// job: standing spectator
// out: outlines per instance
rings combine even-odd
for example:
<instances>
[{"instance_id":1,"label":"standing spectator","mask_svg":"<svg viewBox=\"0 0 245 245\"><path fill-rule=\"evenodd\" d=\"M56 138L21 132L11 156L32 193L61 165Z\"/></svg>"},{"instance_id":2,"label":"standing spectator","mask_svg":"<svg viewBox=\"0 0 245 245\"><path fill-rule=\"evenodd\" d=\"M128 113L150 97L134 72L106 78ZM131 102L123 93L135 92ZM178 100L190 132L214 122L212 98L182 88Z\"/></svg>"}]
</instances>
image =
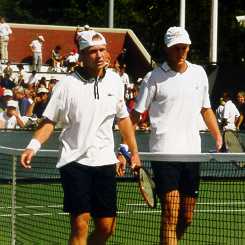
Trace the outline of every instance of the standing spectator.
<instances>
[{"instance_id":1,"label":"standing spectator","mask_svg":"<svg viewBox=\"0 0 245 245\"><path fill-rule=\"evenodd\" d=\"M18 102L14 100L10 100L7 102L7 106L6 111L0 112L0 128L13 129L17 127L23 128L25 126L23 121L21 118L21 117L18 112Z\"/></svg>"},{"instance_id":2,"label":"standing spectator","mask_svg":"<svg viewBox=\"0 0 245 245\"><path fill-rule=\"evenodd\" d=\"M223 126L223 124L222 126L223 122L224 112L224 108L225 102L223 98L221 97L219 101L219 105L216 109L216 116L218 124L220 128L221 130Z\"/></svg>"},{"instance_id":3,"label":"standing spectator","mask_svg":"<svg viewBox=\"0 0 245 245\"><path fill-rule=\"evenodd\" d=\"M223 119L223 130L237 130L237 128L236 126L239 119L240 114L236 106L232 101L229 92L225 91L222 96L225 102L224 108Z\"/></svg>"},{"instance_id":4,"label":"standing spectator","mask_svg":"<svg viewBox=\"0 0 245 245\"><path fill-rule=\"evenodd\" d=\"M41 35L37 36L37 39L33 40L30 45L31 49L31 50L33 53L33 70L34 70L38 72L42 71L41 70L42 62L42 50L43 44L45 40L43 36Z\"/></svg>"},{"instance_id":5,"label":"standing spectator","mask_svg":"<svg viewBox=\"0 0 245 245\"><path fill-rule=\"evenodd\" d=\"M5 18L1 16L0 17L0 47L1 63L7 63L8 59L8 49L9 35L12 34L12 31L9 25L5 22Z\"/></svg>"},{"instance_id":6,"label":"standing spectator","mask_svg":"<svg viewBox=\"0 0 245 245\"><path fill-rule=\"evenodd\" d=\"M151 123L150 148L150 152L160 152L168 154L195 153L201 153L201 142L198 123L200 112L216 143L217 152L222 148L222 137L219 130L215 116L211 108L208 90L208 79L204 70L201 66L191 63L186 60L189 52L191 41L187 32L183 27L170 27L165 34L164 38L166 58L165 62L150 73L150 77L143 81L141 85L139 97L136 107L132 114L132 119L134 123L139 121L141 113L149 109L149 115ZM200 179L199 174L199 164L184 163L164 164L161 162L152 162L152 166L155 176L157 191L161 204L162 212L160 232L161 234L161 244L176 245L192 221L194 209L196 202Z\"/></svg>"},{"instance_id":7,"label":"standing spectator","mask_svg":"<svg viewBox=\"0 0 245 245\"><path fill-rule=\"evenodd\" d=\"M48 103L49 99L49 90L44 87L39 87L37 91L37 95L34 99L33 103L28 107L26 115L29 116L34 116L34 115L38 118L42 118L43 113Z\"/></svg>"},{"instance_id":8,"label":"standing spectator","mask_svg":"<svg viewBox=\"0 0 245 245\"><path fill-rule=\"evenodd\" d=\"M240 116L236 124L237 129L241 130L245 130L245 92L243 91L239 91L238 93L237 91L236 98L236 103L235 103L240 114Z\"/></svg>"},{"instance_id":9,"label":"standing spectator","mask_svg":"<svg viewBox=\"0 0 245 245\"><path fill-rule=\"evenodd\" d=\"M126 107L123 96L123 85L118 75L106 68L106 41L102 34L91 30L82 32L79 41L80 53L80 57L83 62L83 67L77 68L75 72L67 76L58 83L54 90L49 103L44 113L44 120L34 135L34 137L21 156L21 163L23 167L28 168L31 166L31 159L41 146L49 137L53 131L55 126L58 122L62 122L64 126L60 139L62 143L60 158L57 164L61 174L61 179L64 192L64 210L70 213L70 219L71 229L69 245L82 244L105 245L115 228L116 218L116 180L115 176L116 172L120 175L124 174L125 167L124 163L116 165L118 161L114 152L114 144L112 126L114 117L117 116L119 128L123 138L128 142L131 153L132 166L133 170L140 165L139 157L134 132L132 126ZM95 228L88 238L89 222L92 216L94 220Z\"/></svg>"}]
</instances>

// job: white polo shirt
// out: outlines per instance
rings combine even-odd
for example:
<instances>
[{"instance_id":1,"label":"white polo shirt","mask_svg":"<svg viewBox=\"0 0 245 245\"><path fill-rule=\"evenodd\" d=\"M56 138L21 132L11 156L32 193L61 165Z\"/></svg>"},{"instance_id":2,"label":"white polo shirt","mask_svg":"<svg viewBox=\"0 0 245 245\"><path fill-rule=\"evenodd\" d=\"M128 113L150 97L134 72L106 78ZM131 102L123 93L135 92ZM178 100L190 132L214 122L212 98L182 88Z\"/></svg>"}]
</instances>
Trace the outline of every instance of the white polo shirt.
<instances>
[{"instance_id":1,"label":"white polo shirt","mask_svg":"<svg viewBox=\"0 0 245 245\"><path fill-rule=\"evenodd\" d=\"M70 162L75 161L82 164L90 166L97 166L108 165L116 163L117 159L114 152L114 141L112 128L114 117L123 118L128 117L127 109L124 100L124 86L119 76L111 70L107 70L103 79L98 81L98 93L99 99L95 97L95 80L91 79L87 81L82 79L75 73L66 76L65 78L55 85L51 98L43 114L43 116L55 122L60 122L63 126L63 130L60 136L61 145L60 154L60 158L57 164L58 168Z\"/></svg>"},{"instance_id":2,"label":"white polo shirt","mask_svg":"<svg viewBox=\"0 0 245 245\"><path fill-rule=\"evenodd\" d=\"M42 51L42 42L41 42L38 40L33 40L30 45L30 47L31 47L33 52L41 53Z\"/></svg>"},{"instance_id":3,"label":"white polo shirt","mask_svg":"<svg viewBox=\"0 0 245 245\"><path fill-rule=\"evenodd\" d=\"M223 113L223 118L227 120L227 125L224 126L224 130L236 130L235 121L240 115L240 114L237 108L234 103L230 100L225 103Z\"/></svg>"},{"instance_id":4,"label":"white polo shirt","mask_svg":"<svg viewBox=\"0 0 245 245\"><path fill-rule=\"evenodd\" d=\"M8 117L6 111L2 111L4 112L0 112L0 122L1 120L4 124L4 128L8 129L12 129L16 128L17 124L17 121L15 116Z\"/></svg>"},{"instance_id":5,"label":"white polo shirt","mask_svg":"<svg viewBox=\"0 0 245 245\"><path fill-rule=\"evenodd\" d=\"M202 108L210 108L210 101L208 91L208 79L206 73L202 67L187 62L187 70L183 73L178 73L174 71L165 63L146 75L146 79L143 80L141 87L137 105L135 109L141 113L148 109L151 123L150 150L152 152L172 153L176 154L187 153L201 153L201 141L199 132L200 112Z\"/></svg>"}]
</instances>

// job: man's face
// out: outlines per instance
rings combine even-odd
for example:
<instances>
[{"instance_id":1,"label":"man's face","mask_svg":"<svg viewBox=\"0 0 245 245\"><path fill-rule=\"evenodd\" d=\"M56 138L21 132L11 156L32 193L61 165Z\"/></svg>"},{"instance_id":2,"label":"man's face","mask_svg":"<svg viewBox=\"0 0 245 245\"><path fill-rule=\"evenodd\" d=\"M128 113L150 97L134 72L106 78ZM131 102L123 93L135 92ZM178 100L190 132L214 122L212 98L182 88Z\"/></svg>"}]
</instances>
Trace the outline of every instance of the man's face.
<instances>
[{"instance_id":1,"label":"man's face","mask_svg":"<svg viewBox=\"0 0 245 245\"><path fill-rule=\"evenodd\" d=\"M8 117L9 117L13 116L16 112L16 108L11 106L10 106L8 107L7 108L6 113Z\"/></svg>"},{"instance_id":2,"label":"man's face","mask_svg":"<svg viewBox=\"0 0 245 245\"><path fill-rule=\"evenodd\" d=\"M83 63L84 66L94 71L97 71L103 68L107 65L107 59L108 55L107 52L106 45L96 45L98 46L93 46L86 49L81 52L81 56Z\"/></svg>"},{"instance_id":3,"label":"man's face","mask_svg":"<svg viewBox=\"0 0 245 245\"><path fill-rule=\"evenodd\" d=\"M40 102L46 102L48 98L48 93L46 93L40 92L42 93L38 93L38 96L40 100Z\"/></svg>"},{"instance_id":4,"label":"man's face","mask_svg":"<svg viewBox=\"0 0 245 245\"><path fill-rule=\"evenodd\" d=\"M189 50L189 45L185 44L177 44L167 48L165 48L165 49L168 59L169 62L176 65L180 65L184 63L186 61Z\"/></svg>"}]
</instances>

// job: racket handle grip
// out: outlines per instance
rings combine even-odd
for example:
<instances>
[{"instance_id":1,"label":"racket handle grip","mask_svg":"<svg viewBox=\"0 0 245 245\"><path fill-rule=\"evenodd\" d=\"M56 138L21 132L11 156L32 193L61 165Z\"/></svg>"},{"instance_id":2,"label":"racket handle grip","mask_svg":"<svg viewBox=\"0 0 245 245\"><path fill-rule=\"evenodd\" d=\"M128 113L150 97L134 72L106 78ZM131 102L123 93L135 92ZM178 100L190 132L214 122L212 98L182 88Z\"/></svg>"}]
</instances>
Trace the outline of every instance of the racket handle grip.
<instances>
[{"instance_id":1,"label":"racket handle grip","mask_svg":"<svg viewBox=\"0 0 245 245\"><path fill-rule=\"evenodd\" d=\"M131 160L131 155L129 151L128 150L128 146L125 144L120 144L119 151L125 158L130 164Z\"/></svg>"}]
</instances>

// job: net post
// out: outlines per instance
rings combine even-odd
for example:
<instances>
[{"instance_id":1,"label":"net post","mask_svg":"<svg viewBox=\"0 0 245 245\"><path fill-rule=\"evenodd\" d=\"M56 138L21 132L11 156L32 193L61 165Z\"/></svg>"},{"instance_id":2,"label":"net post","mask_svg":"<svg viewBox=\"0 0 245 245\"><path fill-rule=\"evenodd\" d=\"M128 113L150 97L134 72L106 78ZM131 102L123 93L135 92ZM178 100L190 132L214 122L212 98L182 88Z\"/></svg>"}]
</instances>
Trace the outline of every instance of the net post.
<instances>
[{"instance_id":1,"label":"net post","mask_svg":"<svg viewBox=\"0 0 245 245\"><path fill-rule=\"evenodd\" d=\"M12 195L11 193L12 197L11 212L11 245L15 245L16 241L16 231L15 227L16 221L16 172L17 156L13 155L12 158Z\"/></svg>"}]
</instances>

